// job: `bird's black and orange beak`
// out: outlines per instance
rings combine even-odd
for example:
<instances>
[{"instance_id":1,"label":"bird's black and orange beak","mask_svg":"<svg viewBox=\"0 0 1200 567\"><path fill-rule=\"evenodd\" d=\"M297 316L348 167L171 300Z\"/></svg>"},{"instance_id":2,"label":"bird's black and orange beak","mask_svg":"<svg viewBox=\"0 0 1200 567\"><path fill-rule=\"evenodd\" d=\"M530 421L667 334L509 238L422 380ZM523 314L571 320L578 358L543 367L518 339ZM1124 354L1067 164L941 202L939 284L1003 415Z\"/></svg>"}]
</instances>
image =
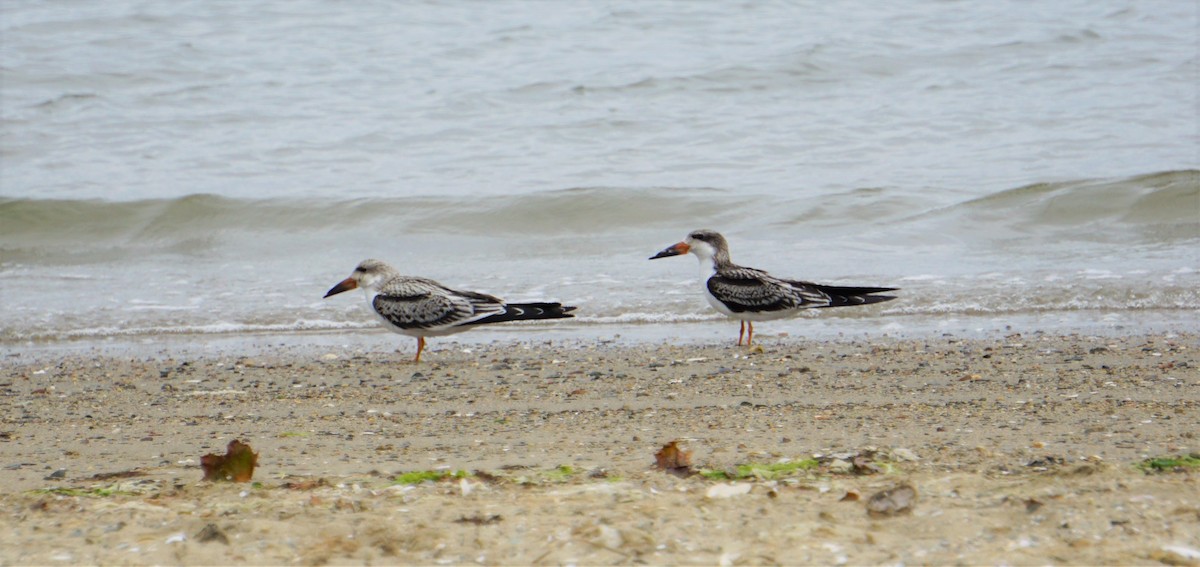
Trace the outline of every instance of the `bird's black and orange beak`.
<instances>
[{"instance_id":1,"label":"bird's black and orange beak","mask_svg":"<svg viewBox=\"0 0 1200 567\"><path fill-rule=\"evenodd\" d=\"M358 288L358 283L354 278L350 277L342 281L329 290L324 297L325 298L350 290Z\"/></svg>"},{"instance_id":2,"label":"bird's black and orange beak","mask_svg":"<svg viewBox=\"0 0 1200 567\"><path fill-rule=\"evenodd\" d=\"M651 260L656 259L680 255L688 253L690 249L690 246L684 242L679 242L659 252L650 258Z\"/></svg>"}]
</instances>

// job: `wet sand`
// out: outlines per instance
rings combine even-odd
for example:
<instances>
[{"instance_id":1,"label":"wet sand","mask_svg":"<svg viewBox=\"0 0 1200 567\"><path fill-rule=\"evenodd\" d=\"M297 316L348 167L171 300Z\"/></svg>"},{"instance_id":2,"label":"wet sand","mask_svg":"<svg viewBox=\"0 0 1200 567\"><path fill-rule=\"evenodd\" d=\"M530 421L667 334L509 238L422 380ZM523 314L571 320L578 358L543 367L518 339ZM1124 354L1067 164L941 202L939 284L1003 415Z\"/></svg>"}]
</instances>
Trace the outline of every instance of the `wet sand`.
<instances>
[{"instance_id":1,"label":"wet sand","mask_svg":"<svg viewBox=\"0 0 1200 567\"><path fill-rule=\"evenodd\" d=\"M809 341L776 337L751 350L726 344L649 346L594 343L511 343L465 347L436 342L420 366L409 363L410 352L351 352L320 347L185 357L167 352L137 358L72 354L34 361L14 353L1 362L0 487L0 564L390 564L615 564L929 563L1200 564L1200 470L1147 473L1135 466L1147 458L1200 453L1200 339L1193 335L1097 337L1026 334L986 340L952 338ZM816 459L815 467L782 477L722 481L655 470L655 451L675 439L692 452L693 470L737 472L738 465ZM203 482L198 460L235 439L248 443L260 454L253 484ZM901 484L915 488L916 503L892 517L867 514L870 496ZM462 470L473 475L411 485L394 481L403 472Z\"/></svg>"}]
</instances>

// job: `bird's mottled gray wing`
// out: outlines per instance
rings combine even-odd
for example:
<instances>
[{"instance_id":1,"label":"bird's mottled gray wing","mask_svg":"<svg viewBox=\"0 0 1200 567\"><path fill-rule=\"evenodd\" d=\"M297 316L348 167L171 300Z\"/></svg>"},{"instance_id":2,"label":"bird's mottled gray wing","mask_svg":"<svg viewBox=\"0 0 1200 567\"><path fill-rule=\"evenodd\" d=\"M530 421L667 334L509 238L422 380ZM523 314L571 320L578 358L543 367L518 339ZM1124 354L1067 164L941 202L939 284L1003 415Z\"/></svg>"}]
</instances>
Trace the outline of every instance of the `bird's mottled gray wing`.
<instances>
[{"instance_id":1,"label":"bird's mottled gray wing","mask_svg":"<svg viewBox=\"0 0 1200 567\"><path fill-rule=\"evenodd\" d=\"M707 281L707 286L710 293L734 312L771 312L823 306L829 304L829 297L814 287L805 285L798 286L775 278L759 270L741 267L733 267L721 270Z\"/></svg>"},{"instance_id":2,"label":"bird's mottled gray wing","mask_svg":"<svg viewBox=\"0 0 1200 567\"><path fill-rule=\"evenodd\" d=\"M504 311L504 303L497 298L483 294L451 290L433 281L422 278L405 278L386 285L372 301L373 308L392 324L401 329L431 329L457 326Z\"/></svg>"}]
</instances>

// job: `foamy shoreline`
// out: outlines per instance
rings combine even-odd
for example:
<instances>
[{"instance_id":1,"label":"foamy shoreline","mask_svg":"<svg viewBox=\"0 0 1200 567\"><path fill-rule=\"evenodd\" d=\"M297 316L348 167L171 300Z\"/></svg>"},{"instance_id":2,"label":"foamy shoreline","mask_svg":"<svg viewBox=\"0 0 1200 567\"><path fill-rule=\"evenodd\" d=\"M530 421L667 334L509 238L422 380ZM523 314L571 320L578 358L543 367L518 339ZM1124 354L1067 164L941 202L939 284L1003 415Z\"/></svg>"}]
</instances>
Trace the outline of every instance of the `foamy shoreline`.
<instances>
[{"instance_id":1,"label":"foamy shoreline","mask_svg":"<svg viewBox=\"0 0 1200 567\"><path fill-rule=\"evenodd\" d=\"M962 314L861 317L831 317L828 313L760 325L756 334L765 344L801 346L810 342L864 340L915 340L928 338L993 339L1016 333L1105 337L1187 334L1200 333L1200 312L1185 309L1134 310L1086 310L1040 313ZM275 329L245 330L236 326L199 333L167 329L107 334L87 333L69 338L14 339L0 341L0 352L19 361L49 360L79 354L122 357L155 358L178 356L258 355L285 352L297 356L313 354L404 351L415 348L411 339L387 331L368 320L353 328ZM506 344L550 342L560 346L586 347L597 344L627 346L670 344L721 345L736 339L736 323L704 311L705 316L693 321L620 321L604 324L570 321L486 327L458 335L429 340L432 351L468 349Z\"/></svg>"}]
</instances>

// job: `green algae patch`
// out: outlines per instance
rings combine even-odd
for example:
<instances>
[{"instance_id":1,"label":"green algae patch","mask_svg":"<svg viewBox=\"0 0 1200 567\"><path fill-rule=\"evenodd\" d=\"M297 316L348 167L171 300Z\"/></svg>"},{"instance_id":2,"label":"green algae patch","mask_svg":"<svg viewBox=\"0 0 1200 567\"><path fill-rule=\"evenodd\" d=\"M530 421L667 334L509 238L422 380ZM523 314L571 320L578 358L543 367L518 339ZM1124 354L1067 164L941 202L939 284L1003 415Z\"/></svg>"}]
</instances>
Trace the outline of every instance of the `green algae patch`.
<instances>
[{"instance_id":1,"label":"green algae patch","mask_svg":"<svg viewBox=\"0 0 1200 567\"><path fill-rule=\"evenodd\" d=\"M1200 470L1200 455L1194 454L1186 456L1161 457L1146 459L1135 466L1148 473L1157 472L1183 472Z\"/></svg>"},{"instance_id":2,"label":"green algae patch","mask_svg":"<svg viewBox=\"0 0 1200 567\"><path fill-rule=\"evenodd\" d=\"M815 459L801 459L803 460L788 461L773 463L750 463L738 465L730 471L705 469L698 472L701 476L710 480L741 480L746 479L769 480L776 480L792 476L802 472L810 471L818 468L821 464Z\"/></svg>"},{"instance_id":3,"label":"green algae patch","mask_svg":"<svg viewBox=\"0 0 1200 567\"><path fill-rule=\"evenodd\" d=\"M414 471L401 474L394 479L394 484L409 485L415 485L427 482L437 482L446 479L454 479L467 478L473 475L469 472L462 470L454 471Z\"/></svg>"}]
</instances>

